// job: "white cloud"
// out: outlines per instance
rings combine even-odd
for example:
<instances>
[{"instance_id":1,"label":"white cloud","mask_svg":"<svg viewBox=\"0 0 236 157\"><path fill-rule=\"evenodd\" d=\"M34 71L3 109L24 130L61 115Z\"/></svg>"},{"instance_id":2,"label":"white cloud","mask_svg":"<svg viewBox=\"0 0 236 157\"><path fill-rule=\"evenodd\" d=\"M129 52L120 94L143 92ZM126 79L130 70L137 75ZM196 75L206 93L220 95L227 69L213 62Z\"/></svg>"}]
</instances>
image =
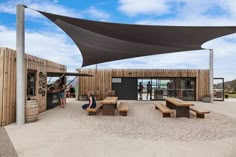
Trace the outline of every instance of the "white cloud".
<instances>
[{"instance_id":1,"label":"white cloud","mask_svg":"<svg viewBox=\"0 0 236 157\"><path fill-rule=\"evenodd\" d=\"M16 46L16 35L15 30L8 29L7 27L0 25L0 37L1 35L0 42L0 47L4 47L15 48Z\"/></svg>"},{"instance_id":2,"label":"white cloud","mask_svg":"<svg viewBox=\"0 0 236 157\"><path fill-rule=\"evenodd\" d=\"M208 67L207 60L208 62L208 51L206 50L199 50L201 51L196 51L182 52L165 54L155 55L143 57L134 58L106 63L99 64L98 67L101 68L106 68L121 69L129 67L129 68L136 69L141 69L139 68L146 69L184 69L188 68L195 69L207 69Z\"/></svg>"},{"instance_id":3,"label":"white cloud","mask_svg":"<svg viewBox=\"0 0 236 157\"><path fill-rule=\"evenodd\" d=\"M80 16L76 10L63 6L54 1L44 0L45 1L37 0L9 0L9 1L2 3L0 3L0 12L10 13L11 14L15 14L16 12L16 5L18 4L22 4L34 9L43 11L52 13L59 14L67 16L78 17ZM40 17L39 14L34 11L28 9L27 16Z\"/></svg>"},{"instance_id":4,"label":"white cloud","mask_svg":"<svg viewBox=\"0 0 236 157\"><path fill-rule=\"evenodd\" d=\"M82 58L78 49L72 41L62 34L53 32L27 32L26 30L25 37L25 52L32 55L52 61L62 64L66 65L68 69L74 69L73 72L78 66L79 68L82 64ZM5 27L0 25L0 47L8 47L14 49L15 49L16 45L15 36L15 30L8 29Z\"/></svg>"},{"instance_id":5,"label":"white cloud","mask_svg":"<svg viewBox=\"0 0 236 157\"><path fill-rule=\"evenodd\" d=\"M137 21L136 24L153 25L164 25L181 26L235 26L236 24L236 20L233 18L210 18L202 16L200 16L196 15L196 16L187 17L179 18L161 19L142 19Z\"/></svg>"},{"instance_id":6,"label":"white cloud","mask_svg":"<svg viewBox=\"0 0 236 157\"><path fill-rule=\"evenodd\" d=\"M25 40L26 46L26 52L36 56L50 60L61 64L65 64L68 68L68 69L72 69L72 67L78 67L82 65L82 59L80 55L80 52L76 46L72 41L68 42L71 39L68 39L65 35L53 32L38 32L30 33L26 32L26 42Z\"/></svg>"},{"instance_id":7,"label":"white cloud","mask_svg":"<svg viewBox=\"0 0 236 157\"><path fill-rule=\"evenodd\" d=\"M55 1L43 0L45 1L37 0L9 0L9 1L2 3L0 3L0 12L2 12L12 14L16 14L16 5L18 4L22 4L27 6L32 9L26 9L25 10L26 14L25 12L26 17L43 18L43 16L39 13L33 10L31 10L33 9L38 10L56 14L66 16L78 18L89 17L97 19L102 21L107 19L111 16L109 14L104 11L100 10L93 6L91 6L88 8L84 10L81 10L79 11L72 8L69 8L59 4L59 2L54 0Z\"/></svg>"},{"instance_id":8,"label":"white cloud","mask_svg":"<svg viewBox=\"0 0 236 157\"><path fill-rule=\"evenodd\" d=\"M216 2L218 5L219 6L225 11L227 12L229 16L234 17L236 17L236 8L235 10L236 5L236 1L234 0L217 0Z\"/></svg>"},{"instance_id":9,"label":"white cloud","mask_svg":"<svg viewBox=\"0 0 236 157\"><path fill-rule=\"evenodd\" d=\"M227 80L232 80L236 78L236 72L235 74L236 68L236 63L235 59L234 54L236 54L236 47L235 43L236 39L236 35L234 34L235 35L231 35L213 40L203 44L203 47L213 48L214 52L214 77L223 77Z\"/></svg>"},{"instance_id":10,"label":"white cloud","mask_svg":"<svg viewBox=\"0 0 236 157\"><path fill-rule=\"evenodd\" d=\"M42 2L41 0L41 3L37 3L29 4L29 8L30 7L34 9L43 11L47 12L61 15L66 16L76 17L80 17L82 16L78 13L79 12L71 8L68 8L64 6L54 3Z\"/></svg>"},{"instance_id":11,"label":"white cloud","mask_svg":"<svg viewBox=\"0 0 236 157\"><path fill-rule=\"evenodd\" d=\"M134 16L140 14L150 14L161 15L169 12L169 7L167 4L168 1L164 0L147 0L143 1L131 0L119 0L120 7L119 5L118 9L121 11L130 16Z\"/></svg>"},{"instance_id":12,"label":"white cloud","mask_svg":"<svg viewBox=\"0 0 236 157\"><path fill-rule=\"evenodd\" d=\"M143 1L129 0L119 0L118 4L119 2L118 10L129 16L142 15L166 15L171 14L178 18L183 18L190 17L198 15L209 16L210 19L216 15L219 17L223 17L227 16L236 17L236 12L235 8L236 4L236 1L232 0L190 0L147 0ZM191 19L194 20L198 20L196 19Z\"/></svg>"},{"instance_id":13,"label":"white cloud","mask_svg":"<svg viewBox=\"0 0 236 157\"><path fill-rule=\"evenodd\" d=\"M103 11L99 10L93 6L90 7L86 10L82 12L85 13L87 15L89 15L96 18L97 19L104 20L109 18L111 16L109 14Z\"/></svg>"}]
</instances>

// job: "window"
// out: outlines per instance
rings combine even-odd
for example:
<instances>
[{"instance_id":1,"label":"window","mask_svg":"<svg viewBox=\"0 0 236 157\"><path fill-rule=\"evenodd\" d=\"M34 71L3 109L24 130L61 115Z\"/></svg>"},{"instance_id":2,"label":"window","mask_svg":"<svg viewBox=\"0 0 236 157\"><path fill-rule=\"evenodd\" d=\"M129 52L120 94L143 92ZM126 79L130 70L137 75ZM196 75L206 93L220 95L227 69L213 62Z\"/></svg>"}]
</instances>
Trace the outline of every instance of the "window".
<instances>
[{"instance_id":1,"label":"window","mask_svg":"<svg viewBox=\"0 0 236 157\"><path fill-rule=\"evenodd\" d=\"M176 97L184 100L194 100L195 98L195 79L193 78L176 78Z\"/></svg>"},{"instance_id":2,"label":"window","mask_svg":"<svg viewBox=\"0 0 236 157\"><path fill-rule=\"evenodd\" d=\"M36 87L36 75L37 71L35 70L28 70L27 75L27 96L33 96L37 95L35 94L36 92L35 93L36 89L35 91Z\"/></svg>"},{"instance_id":3,"label":"window","mask_svg":"<svg viewBox=\"0 0 236 157\"><path fill-rule=\"evenodd\" d=\"M174 97L179 98L183 100L192 100L192 101L196 99L196 78L192 77L185 77L187 78L181 77L177 77L179 78L149 78L151 79L143 78L138 78L138 84L141 83L142 83L144 87L143 94L143 100L147 100L145 94L146 96L146 92L145 88L148 81L151 81L152 85L152 94L151 99L156 100L160 99L161 100L162 100L168 97Z\"/></svg>"}]
</instances>

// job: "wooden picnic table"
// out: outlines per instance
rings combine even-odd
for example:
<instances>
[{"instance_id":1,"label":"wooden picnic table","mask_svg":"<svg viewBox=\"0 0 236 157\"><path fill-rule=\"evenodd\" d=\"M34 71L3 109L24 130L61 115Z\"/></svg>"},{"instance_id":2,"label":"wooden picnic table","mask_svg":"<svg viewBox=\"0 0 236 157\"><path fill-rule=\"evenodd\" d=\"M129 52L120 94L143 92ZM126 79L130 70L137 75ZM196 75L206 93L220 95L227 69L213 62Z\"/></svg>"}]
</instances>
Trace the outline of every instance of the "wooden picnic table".
<instances>
[{"instance_id":1,"label":"wooden picnic table","mask_svg":"<svg viewBox=\"0 0 236 157\"><path fill-rule=\"evenodd\" d=\"M175 109L176 111L176 117L185 117L189 118L190 116L190 106L194 106L194 104L190 102L187 102L177 98L165 98L166 102L166 106L171 109Z\"/></svg>"},{"instance_id":2,"label":"wooden picnic table","mask_svg":"<svg viewBox=\"0 0 236 157\"><path fill-rule=\"evenodd\" d=\"M102 104L102 109L103 115L113 115L113 116L115 115L115 111L117 103L118 97L107 97L98 103Z\"/></svg>"}]
</instances>

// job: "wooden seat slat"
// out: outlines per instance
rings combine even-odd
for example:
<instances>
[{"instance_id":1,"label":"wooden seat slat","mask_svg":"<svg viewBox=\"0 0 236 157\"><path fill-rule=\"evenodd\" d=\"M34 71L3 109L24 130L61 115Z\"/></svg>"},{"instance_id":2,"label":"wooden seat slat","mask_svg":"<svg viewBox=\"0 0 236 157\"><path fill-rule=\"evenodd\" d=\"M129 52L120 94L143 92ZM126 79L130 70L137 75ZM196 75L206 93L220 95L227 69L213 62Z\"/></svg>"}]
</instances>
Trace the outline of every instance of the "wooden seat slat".
<instances>
[{"instance_id":1,"label":"wooden seat slat","mask_svg":"<svg viewBox=\"0 0 236 157\"><path fill-rule=\"evenodd\" d=\"M206 116L204 115L210 113L210 111L199 108L194 106L190 106L190 110L196 112L197 119L198 118L203 118Z\"/></svg>"},{"instance_id":2,"label":"wooden seat slat","mask_svg":"<svg viewBox=\"0 0 236 157\"><path fill-rule=\"evenodd\" d=\"M97 111L102 107L102 104L98 103L97 104L96 108L87 108L86 110L88 113L88 115L96 115Z\"/></svg>"},{"instance_id":3,"label":"wooden seat slat","mask_svg":"<svg viewBox=\"0 0 236 157\"><path fill-rule=\"evenodd\" d=\"M155 107L157 110L158 108L160 112L161 111L163 113L163 117L170 117L171 113L175 112L171 109L170 109L163 104L161 103L155 103Z\"/></svg>"},{"instance_id":4,"label":"wooden seat slat","mask_svg":"<svg viewBox=\"0 0 236 157\"><path fill-rule=\"evenodd\" d=\"M120 114L120 115L127 116L128 108L128 103L126 102L121 102L118 108L118 110Z\"/></svg>"},{"instance_id":5,"label":"wooden seat slat","mask_svg":"<svg viewBox=\"0 0 236 157\"><path fill-rule=\"evenodd\" d=\"M190 109L191 110L200 114L209 113L210 113L210 111L199 108L195 107L196 106L191 106Z\"/></svg>"}]
</instances>

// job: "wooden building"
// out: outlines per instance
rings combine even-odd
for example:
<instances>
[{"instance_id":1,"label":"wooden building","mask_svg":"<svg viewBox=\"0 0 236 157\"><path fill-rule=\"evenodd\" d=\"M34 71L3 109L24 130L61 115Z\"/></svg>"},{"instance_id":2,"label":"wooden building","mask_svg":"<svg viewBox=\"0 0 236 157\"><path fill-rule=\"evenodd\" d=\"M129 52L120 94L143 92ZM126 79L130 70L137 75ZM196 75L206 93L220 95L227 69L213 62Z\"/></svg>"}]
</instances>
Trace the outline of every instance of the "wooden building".
<instances>
[{"instance_id":1,"label":"wooden building","mask_svg":"<svg viewBox=\"0 0 236 157\"><path fill-rule=\"evenodd\" d=\"M0 48L0 126L3 126L12 123L16 121L16 51L8 48ZM26 87L25 88L25 99L35 99L38 101L39 111L40 113L45 111L47 107L47 73L52 72L66 72L66 66L59 64L43 59L31 55L25 54L25 65L26 69L25 74L26 77L25 82Z\"/></svg>"},{"instance_id":2,"label":"wooden building","mask_svg":"<svg viewBox=\"0 0 236 157\"><path fill-rule=\"evenodd\" d=\"M120 99L139 100L138 87L139 83L143 84L144 88L144 96L146 91L146 84L150 81L152 85L152 94L151 99L156 100L162 100L166 97L177 97L186 100L194 100L198 101L205 95L209 95L209 70L201 69L170 69L172 70L164 69L109 69L104 70L98 69L78 69L78 73L84 73L91 74L95 77L85 78L79 78L79 95L86 95L86 92L92 90L96 92L103 98L107 95L109 91L114 91L119 98ZM141 99L145 101L145 97Z\"/></svg>"}]
</instances>

